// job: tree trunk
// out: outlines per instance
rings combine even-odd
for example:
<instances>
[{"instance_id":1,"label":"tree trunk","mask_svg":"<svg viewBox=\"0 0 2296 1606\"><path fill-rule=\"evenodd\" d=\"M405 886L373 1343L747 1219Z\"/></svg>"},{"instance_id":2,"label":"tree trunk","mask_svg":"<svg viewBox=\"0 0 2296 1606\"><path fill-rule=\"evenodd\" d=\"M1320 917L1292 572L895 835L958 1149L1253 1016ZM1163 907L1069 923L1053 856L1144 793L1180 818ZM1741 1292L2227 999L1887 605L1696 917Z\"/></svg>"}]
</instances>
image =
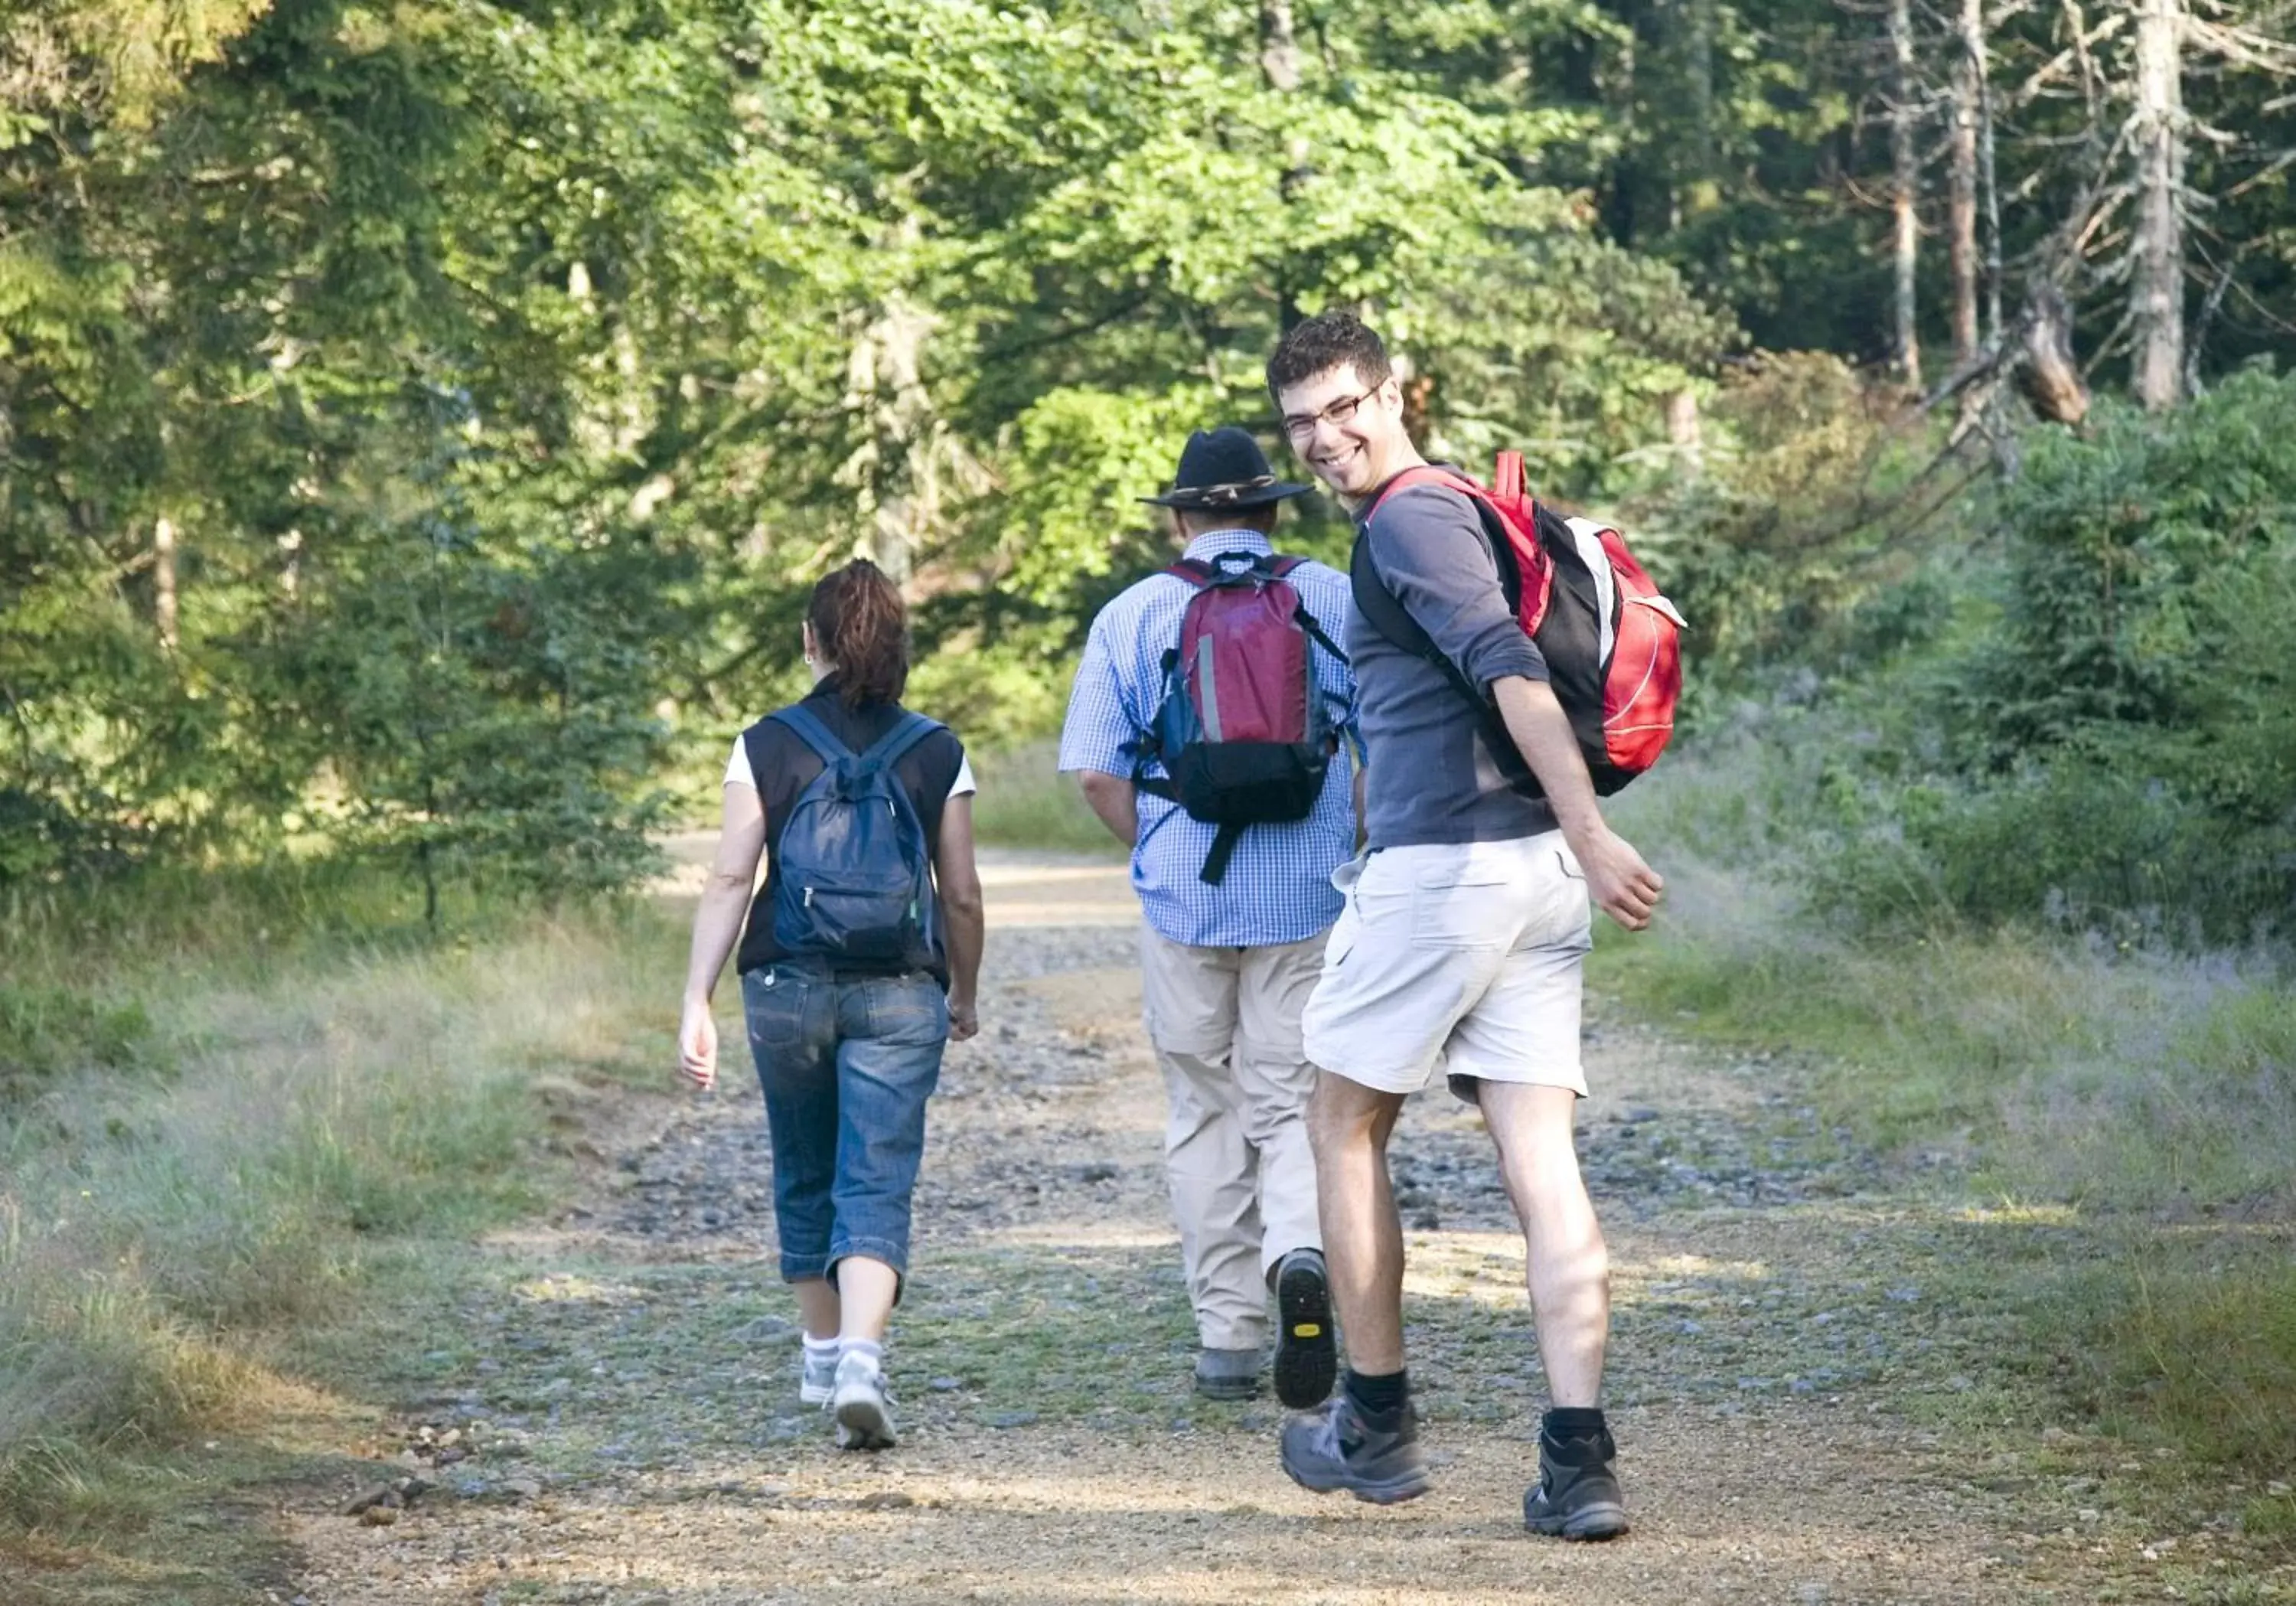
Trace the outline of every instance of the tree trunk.
<instances>
[{"instance_id":1,"label":"tree trunk","mask_svg":"<svg viewBox=\"0 0 2296 1606\"><path fill-rule=\"evenodd\" d=\"M1266 86L1280 95L1295 94L1301 81L1291 0L1261 0L1259 10L1260 60ZM1308 140L1296 135L1286 142L1279 193L1287 207L1293 202L1311 173ZM1301 321L1292 267L1288 259L1278 264L1279 329L1286 334Z\"/></svg>"},{"instance_id":2,"label":"tree trunk","mask_svg":"<svg viewBox=\"0 0 2296 1606\"><path fill-rule=\"evenodd\" d=\"M1677 186L1677 211L1681 210L1681 191L1687 189L1687 210L1693 216L1711 210L1720 200L1715 178L1718 168L1714 76L1715 0L1685 0L1687 12L1685 78L1694 134L1685 174L1688 185Z\"/></svg>"},{"instance_id":3,"label":"tree trunk","mask_svg":"<svg viewBox=\"0 0 2296 1606\"><path fill-rule=\"evenodd\" d=\"M2183 0L2139 0L2136 40L2136 109L2133 123L2137 199L2131 268L2131 317L2136 337L2134 386L2140 402L2150 410L2171 407L2181 398L2184 375L2183 247L2180 196L2185 162L2180 62L2185 24Z\"/></svg>"},{"instance_id":4,"label":"tree trunk","mask_svg":"<svg viewBox=\"0 0 2296 1606\"><path fill-rule=\"evenodd\" d=\"M172 653L179 643L178 611L179 607L176 530L170 518L161 515L155 522L152 541L153 564L153 610L156 636L163 650Z\"/></svg>"},{"instance_id":5,"label":"tree trunk","mask_svg":"<svg viewBox=\"0 0 2296 1606\"><path fill-rule=\"evenodd\" d=\"M1282 94L1297 90L1300 81L1292 12L1290 0L1261 0L1259 10L1260 62L1267 86Z\"/></svg>"},{"instance_id":6,"label":"tree trunk","mask_svg":"<svg viewBox=\"0 0 2296 1606\"><path fill-rule=\"evenodd\" d=\"M931 445L939 426L922 376L922 348L939 320L898 293L889 297L857 347L850 372L853 383L868 411L871 434L860 485L863 513L871 524L871 557L896 587L906 591L914 571L916 548L939 517L939 489Z\"/></svg>"},{"instance_id":7,"label":"tree trunk","mask_svg":"<svg viewBox=\"0 0 2296 1606\"><path fill-rule=\"evenodd\" d=\"M2030 291L2026 333L2027 361L2022 371L2024 387L2038 413L2046 419L2069 425L2078 425L2085 416L2092 399L2073 356L2070 311L2062 293L2052 284L2042 281Z\"/></svg>"},{"instance_id":8,"label":"tree trunk","mask_svg":"<svg viewBox=\"0 0 2296 1606\"><path fill-rule=\"evenodd\" d=\"M1918 263L1919 226L1916 207L1919 171L1915 138L1915 69L1910 0L1890 0L1888 28L1892 65L1892 102L1890 109L1894 228L1894 324L1897 364L1901 380L1913 387L1921 384L1921 364L1917 327L1916 271Z\"/></svg>"},{"instance_id":9,"label":"tree trunk","mask_svg":"<svg viewBox=\"0 0 2296 1606\"><path fill-rule=\"evenodd\" d=\"M1669 393L1666 400L1666 426L1677 464L1685 476L1694 477L1703 470L1702 426L1696 391L1685 389Z\"/></svg>"},{"instance_id":10,"label":"tree trunk","mask_svg":"<svg viewBox=\"0 0 2296 1606\"><path fill-rule=\"evenodd\" d=\"M1983 41L1982 0L1963 0L1957 20L1958 47L1955 57L1948 158L1948 253L1952 290L1952 328L1956 367L1965 367L1976 360L1980 348L1978 219L1979 200L1979 129Z\"/></svg>"},{"instance_id":11,"label":"tree trunk","mask_svg":"<svg viewBox=\"0 0 2296 1606\"><path fill-rule=\"evenodd\" d=\"M2003 325L2003 276L2002 235L1996 149L1994 107L1990 86L1990 59L1984 29L1981 0L1971 0L1971 15L1977 29L1967 41L1974 53L1978 116L1978 161L1980 194L1983 210L1983 242L1984 339L1996 342L2001 338Z\"/></svg>"}]
</instances>

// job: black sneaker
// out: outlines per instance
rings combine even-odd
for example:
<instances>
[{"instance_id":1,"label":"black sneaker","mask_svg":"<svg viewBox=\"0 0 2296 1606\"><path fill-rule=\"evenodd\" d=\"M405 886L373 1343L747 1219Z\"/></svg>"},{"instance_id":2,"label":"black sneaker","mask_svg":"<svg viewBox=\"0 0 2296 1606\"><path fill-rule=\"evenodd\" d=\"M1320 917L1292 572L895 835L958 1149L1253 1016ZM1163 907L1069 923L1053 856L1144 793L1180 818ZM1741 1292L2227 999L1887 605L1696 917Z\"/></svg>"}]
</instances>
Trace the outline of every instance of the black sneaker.
<instances>
[{"instance_id":1,"label":"black sneaker","mask_svg":"<svg viewBox=\"0 0 2296 1606\"><path fill-rule=\"evenodd\" d=\"M1558 1440L1543 1429L1539 1437L1542 1479L1524 1495L1524 1526L1532 1534L1586 1541L1607 1540L1628 1533L1628 1523L1620 1489L1611 1465L1617 1451L1608 1429Z\"/></svg>"},{"instance_id":2,"label":"black sneaker","mask_svg":"<svg viewBox=\"0 0 2296 1606\"><path fill-rule=\"evenodd\" d=\"M1324 1257L1318 1249L1302 1248L1287 1253L1278 1263L1273 1274L1279 1322L1272 1371L1277 1399L1287 1408L1305 1411L1327 1399L1336 1379L1338 1363L1330 1294Z\"/></svg>"},{"instance_id":3,"label":"black sneaker","mask_svg":"<svg viewBox=\"0 0 2296 1606\"><path fill-rule=\"evenodd\" d=\"M1318 1494L1346 1490L1360 1500L1384 1504L1407 1501L1426 1493L1430 1486L1428 1468L1417 1439L1415 1413L1407 1399L1398 1410L1393 1427L1377 1429L1366 1423L1344 1390L1316 1413L1294 1417L1282 1432L1281 1459L1284 1470L1299 1484Z\"/></svg>"}]
</instances>

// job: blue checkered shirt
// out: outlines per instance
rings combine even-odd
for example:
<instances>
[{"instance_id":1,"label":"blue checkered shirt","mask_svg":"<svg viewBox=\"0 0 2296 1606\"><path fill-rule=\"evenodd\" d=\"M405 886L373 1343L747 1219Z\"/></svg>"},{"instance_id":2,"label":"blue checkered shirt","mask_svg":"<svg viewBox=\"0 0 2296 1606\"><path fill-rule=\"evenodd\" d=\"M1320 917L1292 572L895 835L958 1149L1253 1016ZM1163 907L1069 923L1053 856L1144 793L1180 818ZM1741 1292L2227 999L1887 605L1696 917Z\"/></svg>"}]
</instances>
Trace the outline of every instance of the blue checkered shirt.
<instances>
[{"instance_id":1,"label":"blue checkered shirt","mask_svg":"<svg viewBox=\"0 0 2296 1606\"><path fill-rule=\"evenodd\" d=\"M1131 879L1150 925L1173 942L1193 946L1267 946L1298 942L1316 935L1334 922L1344 901L1328 877L1355 851L1356 833L1349 754L1359 754L1354 682L1349 669L1319 644L1310 644L1312 661L1333 721L1348 738L1329 769L1323 792L1310 815L1301 821L1250 825L1240 836L1221 886L1207 885L1199 877L1217 828L1196 820L1171 802L1142 792L1137 798L1140 828L1131 863ZM1129 778L1150 742L1165 688L1164 655L1177 645L1185 610L1195 589L1177 576L1158 573L1132 585L1095 617L1072 689L1058 758L1061 771L1095 770ZM1348 579L1325 565L1309 561L1287 576L1307 610L1333 641L1342 642L1350 604ZM1208 561L1225 552L1272 553L1267 538L1248 530L1201 533L1186 547L1185 556ZM1161 764L1150 764L1146 774L1162 776Z\"/></svg>"}]
</instances>

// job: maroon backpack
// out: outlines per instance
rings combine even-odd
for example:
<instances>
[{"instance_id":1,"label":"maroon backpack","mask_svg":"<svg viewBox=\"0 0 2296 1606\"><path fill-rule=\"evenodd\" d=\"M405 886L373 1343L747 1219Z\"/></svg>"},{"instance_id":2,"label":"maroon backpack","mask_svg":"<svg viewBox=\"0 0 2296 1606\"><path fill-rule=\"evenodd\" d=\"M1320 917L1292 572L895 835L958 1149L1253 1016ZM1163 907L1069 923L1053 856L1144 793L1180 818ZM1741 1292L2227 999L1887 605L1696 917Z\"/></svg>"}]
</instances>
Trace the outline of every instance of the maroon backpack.
<instances>
[{"instance_id":1,"label":"maroon backpack","mask_svg":"<svg viewBox=\"0 0 2296 1606\"><path fill-rule=\"evenodd\" d=\"M1138 789L1175 802L1193 819L1219 827L1200 875L1204 883L1219 885L1242 830L1250 824L1302 820L1316 804L1336 744L1333 727L1316 678L1311 641L1346 663L1345 656L1285 579L1304 559L1238 552L1175 563L1165 570L1196 588L1184 613L1178 641L1164 656L1165 693L1144 763L1160 759L1166 778L1134 777Z\"/></svg>"}]
</instances>

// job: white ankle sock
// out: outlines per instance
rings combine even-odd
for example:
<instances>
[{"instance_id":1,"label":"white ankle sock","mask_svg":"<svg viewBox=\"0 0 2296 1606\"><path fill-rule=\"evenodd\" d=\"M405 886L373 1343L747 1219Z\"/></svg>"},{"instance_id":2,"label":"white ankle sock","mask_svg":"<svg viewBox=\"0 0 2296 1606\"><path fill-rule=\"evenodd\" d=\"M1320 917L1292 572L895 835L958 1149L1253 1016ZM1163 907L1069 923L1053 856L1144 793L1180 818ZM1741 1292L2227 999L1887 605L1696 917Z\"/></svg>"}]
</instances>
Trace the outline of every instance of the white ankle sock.
<instances>
[{"instance_id":1,"label":"white ankle sock","mask_svg":"<svg viewBox=\"0 0 2296 1606\"><path fill-rule=\"evenodd\" d=\"M836 1357L841 1351L840 1340L835 1338L816 1339L808 1335L803 1335L802 1343L806 1354L809 1358L828 1359Z\"/></svg>"},{"instance_id":2,"label":"white ankle sock","mask_svg":"<svg viewBox=\"0 0 2296 1606\"><path fill-rule=\"evenodd\" d=\"M840 1364L846 1358L857 1356L863 1358L872 1369L882 1370L883 1349L882 1343L865 1339L845 1338L839 1341L839 1354Z\"/></svg>"}]
</instances>

